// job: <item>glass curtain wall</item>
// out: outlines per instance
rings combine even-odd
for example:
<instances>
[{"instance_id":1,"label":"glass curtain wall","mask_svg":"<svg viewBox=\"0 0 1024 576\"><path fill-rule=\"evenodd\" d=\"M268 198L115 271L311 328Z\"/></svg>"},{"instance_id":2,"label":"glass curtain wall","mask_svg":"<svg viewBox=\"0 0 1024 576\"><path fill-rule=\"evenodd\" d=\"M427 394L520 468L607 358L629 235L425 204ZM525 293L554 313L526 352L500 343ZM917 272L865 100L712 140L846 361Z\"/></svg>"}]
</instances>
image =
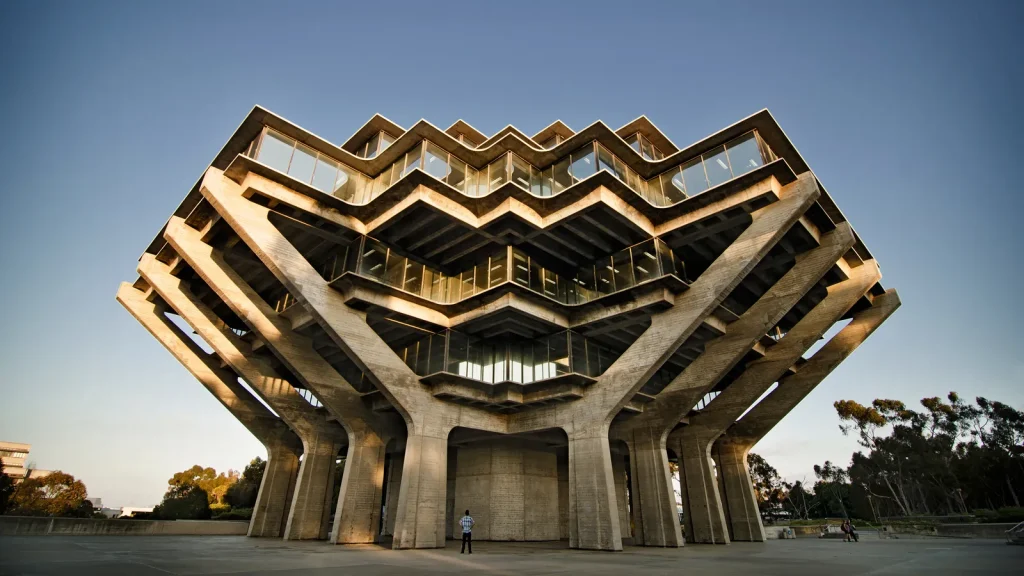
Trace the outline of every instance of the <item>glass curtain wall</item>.
<instances>
[{"instance_id":1,"label":"glass curtain wall","mask_svg":"<svg viewBox=\"0 0 1024 576\"><path fill-rule=\"evenodd\" d=\"M327 281L333 281L345 273L354 273L435 302L445 304L455 303L506 282L514 282L536 293L568 305L584 304L602 296L668 275L674 275L686 281L685 265L663 241L657 238L640 243L581 268L571 278L558 274L546 268L521 250L511 247L500 248L471 267L457 274L449 275L400 254L371 237L363 237L328 257L319 271ZM281 310L291 305L293 301L287 303Z\"/></svg>"},{"instance_id":2,"label":"glass curtain wall","mask_svg":"<svg viewBox=\"0 0 1024 576\"><path fill-rule=\"evenodd\" d=\"M446 330L395 351L413 371L422 376L444 372L488 383L512 382L527 384L572 373L595 377L604 372L617 357L607 348L573 331L564 331L538 339L502 338L484 339L454 331Z\"/></svg>"},{"instance_id":3,"label":"glass curtain wall","mask_svg":"<svg viewBox=\"0 0 1024 576\"><path fill-rule=\"evenodd\" d=\"M414 169L419 169L470 197L481 197L510 182L538 197L550 197L602 170L609 172L653 205L661 207L672 205L775 160L775 156L754 130L649 180L643 178L597 141L590 142L547 168L537 168L513 152L505 153L481 170L477 170L428 140L423 140L373 179L290 138L268 128L249 148L247 155L320 190L355 204L365 204L382 193ZM378 154L391 142L383 131L377 138ZM642 151L651 144L637 134L634 146ZM660 155L651 145L651 159ZM363 148L368 152L369 141Z\"/></svg>"}]
</instances>

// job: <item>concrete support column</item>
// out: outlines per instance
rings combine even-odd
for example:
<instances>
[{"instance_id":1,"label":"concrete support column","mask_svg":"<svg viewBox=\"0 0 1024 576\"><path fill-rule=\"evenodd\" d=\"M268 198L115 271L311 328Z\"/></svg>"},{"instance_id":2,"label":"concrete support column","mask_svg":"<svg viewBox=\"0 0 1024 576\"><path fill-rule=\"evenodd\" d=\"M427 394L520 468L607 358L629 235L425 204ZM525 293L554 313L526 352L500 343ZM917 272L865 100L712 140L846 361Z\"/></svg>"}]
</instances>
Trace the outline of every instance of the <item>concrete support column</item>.
<instances>
[{"instance_id":1,"label":"concrete support column","mask_svg":"<svg viewBox=\"0 0 1024 576\"><path fill-rule=\"evenodd\" d=\"M716 460L719 464L718 473L722 490L721 499L733 541L763 542L766 538L747 462L748 447L727 442L720 440L715 442L712 449L716 455Z\"/></svg>"},{"instance_id":2,"label":"concrete support column","mask_svg":"<svg viewBox=\"0 0 1024 576\"><path fill-rule=\"evenodd\" d=\"M439 434L414 433L410 427L411 432L407 439L397 509L393 549L422 548L440 548L445 546L445 521L447 490L448 447L447 443L448 429Z\"/></svg>"},{"instance_id":3,"label":"concrete support column","mask_svg":"<svg viewBox=\"0 0 1024 576\"><path fill-rule=\"evenodd\" d=\"M398 504L404 460L404 453L392 453L390 457L388 477L386 482L387 488L385 499L385 516L383 533L387 535L394 535L395 531L395 525L397 516Z\"/></svg>"},{"instance_id":4,"label":"concrete support column","mask_svg":"<svg viewBox=\"0 0 1024 576\"><path fill-rule=\"evenodd\" d=\"M615 494L615 484L612 472L608 431L606 427L598 430L572 431L567 430L569 450L569 535L571 548L601 550L622 550L622 539Z\"/></svg>"},{"instance_id":5,"label":"concrete support column","mask_svg":"<svg viewBox=\"0 0 1024 576\"><path fill-rule=\"evenodd\" d=\"M317 435L303 439L304 449L303 456L295 486L291 509L285 528L284 539L293 540L321 539L323 522L329 512L330 500L329 490L333 488L333 478L335 463L340 446L335 438Z\"/></svg>"},{"instance_id":6,"label":"concrete support column","mask_svg":"<svg viewBox=\"0 0 1024 576\"><path fill-rule=\"evenodd\" d=\"M340 490L331 537L331 541L341 544L352 543L371 543L375 541L379 530L381 509L380 505L383 488L385 449L385 442L377 434L354 434L350 433L346 464Z\"/></svg>"},{"instance_id":7,"label":"concrete support column","mask_svg":"<svg viewBox=\"0 0 1024 576\"><path fill-rule=\"evenodd\" d=\"M668 459L665 439L661 433L647 428L632 429L627 441L630 451L631 477L633 500L633 513L635 528L634 543L638 545L672 547L679 547L683 545L683 538L680 527Z\"/></svg>"},{"instance_id":8,"label":"concrete support column","mask_svg":"<svg viewBox=\"0 0 1024 576\"><path fill-rule=\"evenodd\" d=\"M700 438L684 438L675 443L680 462L680 488L682 497L686 530L686 541L696 543L728 544L729 540L727 528L718 490L718 481L715 475L708 440Z\"/></svg>"},{"instance_id":9,"label":"concrete support column","mask_svg":"<svg viewBox=\"0 0 1024 576\"><path fill-rule=\"evenodd\" d=\"M627 493L628 477L626 469L626 455L620 453L612 452L611 457L620 527L622 538L632 540L629 506Z\"/></svg>"},{"instance_id":10,"label":"concrete support column","mask_svg":"<svg viewBox=\"0 0 1024 576\"><path fill-rule=\"evenodd\" d=\"M279 444L268 444L267 448L268 458L250 523L247 536L279 538L283 533L285 521L288 516L299 466L299 458L290 448Z\"/></svg>"}]
</instances>

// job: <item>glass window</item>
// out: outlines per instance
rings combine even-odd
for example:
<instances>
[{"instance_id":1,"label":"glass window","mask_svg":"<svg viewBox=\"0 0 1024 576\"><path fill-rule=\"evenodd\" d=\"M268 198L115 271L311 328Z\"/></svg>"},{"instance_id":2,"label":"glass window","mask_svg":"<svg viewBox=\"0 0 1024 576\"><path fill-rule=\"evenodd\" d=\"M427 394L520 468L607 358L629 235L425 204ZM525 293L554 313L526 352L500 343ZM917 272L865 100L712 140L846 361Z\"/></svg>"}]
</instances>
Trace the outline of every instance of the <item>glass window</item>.
<instances>
[{"instance_id":1,"label":"glass window","mask_svg":"<svg viewBox=\"0 0 1024 576\"><path fill-rule=\"evenodd\" d=\"M530 272L530 288L534 291L540 293L544 293L543 269L535 259L531 258L529 266Z\"/></svg>"},{"instance_id":2,"label":"glass window","mask_svg":"<svg viewBox=\"0 0 1024 576\"><path fill-rule=\"evenodd\" d=\"M378 154L382 152L388 148L394 141L394 137L389 134L385 132L380 132L380 144Z\"/></svg>"},{"instance_id":3,"label":"glass window","mask_svg":"<svg viewBox=\"0 0 1024 576\"><path fill-rule=\"evenodd\" d=\"M569 372L568 332L561 332L548 338L549 350L549 360L555 364L555 375L562 375Z\"/></svg>"},{"instance_id":4,"label":"glass window","mask_svg":"<svg viewBox=\"0 0 1024 576\"><path fill-rule=\"evenodd\" d=\"M707 179L704 172L704 167L699 157L686 163L682 167L682 172L686 190L690 196L692 196L707 189L708 188Z\"/></svg>"},{"instance_id":5,"label":"glass window","mask_svg":"<svg viewBox=\"0 0 1024 576\"><path fill-rule=\"evenodd\" d=\"M605 170L615 175L614 159L613 155L602 145L597 145L598 170Z\"/></svg>"},{"instance_id":6,"label":"glass window","mask_svg":"<svg viewBox=\"0 0 1024 576\"><path fill-rule=\"evenodd\" d=\"M571 160L570 171L574 181L580 181L596 173L596 165L594 155L594 144L589 144L571 154Z\"/></svg>"},{"instance_id":7,"label":"glass window","mask_svg":"<svg viewBox=\"0 0 1024 576\"><path fill-rule=\"evenodd\" d=\"M360 274L379 279L383 277L387 253L387 249L379 242L371 238L367 237L365 241L361 257L360 270Z\"/></svg>"},{"instance_id":8,"label":"glass window","mask_svg":"<svg viewBox=\"0 0 1024 576\"><path fill-rule=\"evenodd\" d=\"M467 194L472 197L479 197L485 195L487 190L486 181L487 169L479 171L467 166Z\"/></svg>"},{"instance_id":9,"label":"glass window","mask_svg":"<svg viewBox=\"0 0 1024 576\"><path fill-rule=\"evenodd\" d=\"M531 171L531 184L530 189L532 194L541 197L546 197L551 195L551 169L549 169L542 171L535 169Z\"/></svg>"},{"instance_id":10,"label":"glass window","mask_svg":"<svg viewBox=\"0 0 1024 576\"><path fill-rule=\"evenodd\" d=\"M492 191L496 189L507 181L507 170L508 154L501 157L490 164L488 168L488 191Z\"/></svg>"},{"instance_id":11,"label":"glass window","mask_svg":"<svg viewBox=\"0 0 1024 576\"><path fill-rule=\"evenodd\" d=\"M749 133L731 142L726 145L727 153L733 174L737 176L757 168L763 164L762 158L755 137L753 133Z\"/></svg>"},{"instance_id":12,"label":"glass window","mask_svg":"<svg viewBox=\"0 0 1024 576\"><path fill-rule=\"evenodd\" d=\"M447 331L448 341L448 372L465 376L467 372L468 341L465 335L455 332Z\"/></svg>"},{"instance_id":13,"label":"glass window","mask_svg":"<svg viewBox=\"0 0 1024 576\"><path fill-rule=\"evenodd\" d=\"M288 170L289 175L305 183L310 183L316 162L317 152L300 144L297 147L293 155L291 163Z\"/></svg>"},{"instance_id":14,"label":"glass window","mask_svg":"<svg viewBox=\"0 0 1024 576\"><path fill-rule=\"evenodd\" d=\"M474 275L475 269L471 267L469 270L462 272L460 279L461 291L459 298L462 299L468 298L474 294Z\"/></svg>"},{"instance_id":15,"label":"glass window","mask_svg":"<svg viewBox=\"0 0 1024 576\"><path fill-rule=\"evenodd\" d=\"M596 290L602 294L609 294L615 291L613 275L613 268L611 265L611 258L607 257L598 260L595 267L596 277Z\"/></svg>"},{"instance_id":16,"label":"glass window","mask_svg":"<svg viewBox=\"0 0 1024 576\"><path fill-rule=\"evenodd\" d=\"M379 189L381 193L382 192L391 186L393 170L392 169L388 169L381 174L379 178L381 185ZM375 186L375 191L377 191L377 186Z\"/></svg>"},{"instance_id":17,"label":"glass window","mask_svg":"<svg viewBox=\"0 0 1024 576\"><path fill-rule=\"evenodd\" d=\"M515 154L510 154L511 176L511 181L527 190L530 190L530 165Z\"/></svg>"},{"instance_id":18,"label":"glass window","mask_svg":"<svg viewBox=\"0 0 1024 576\"><path fill-rule=\"evenodd\" d=\"M513 281L523 286L529 287L529 262L527 256L519 251L514 249L513 252L513 264L512 277Z\"/></svg>"},{"instance_id":19,"label":"glass window","mask_svg":"<svg viewBox=\"0 0 1024 576\"><path fill-rule=\"evenodd\" d=\"M454 156L451 156L449 162L449 173L447 177L447 183L454 188L462 192L466 192L466 164Z\"/></svg>"},{"instance_id":20,"label":"glass window","mask_svg":"<svg viewBox=\"0 0 1024 576\"><path fill-rule=\"evenodd\" d=\"M612 262L615 286L615 291L623 290L633 286L635 282L633 278L630 254L630 251L627 249L613 255Z\"/></svg>"},{"instance_id":21,"label":"glass window","mask_svg":"<svg viewBox=\"0 0 1024 576\"><path fill-rule=\"evenodd\" d=\"M664 199L660 180L657 176L646 182L647 192L647 197L655 206L667 206L669 203Z\"/></svg>"},{"instance_id":22,"label":"glass window","mask_svg":"<svg viewBox=\"0 0 1024 576\"><path fill-rule=\"evenodd\" d=\"M654 154L653 147L650 143L646 138L642 138L641 143L641 153L644 158L648 160L654 160Z\"/></svg>"},{"instance_id":23,"label":"glass window","mask_svg":"<svg viewBox=\"0 0 1024 576\"><path fill-rule=\"evenodd\" d=\"M653 239L634 246L630 249L632 254L633 275L637 283L651 280L659 276L658 271L658 260L655 249Z\"/></svg>"},{"instance_id":24,"label":"glass window","mask_svg":"<svg viewBox=\"0 0 1024 576\"><path fill-rule=\"evenodd\" d=\"M577 292L581 304L592 300L595 296L595 277L594 266L586 266L578 270L576 279L577 287Z\"/></svg>"},{"instance_id":25,"label":"glass window","mask_svg":"<svg viewBox=\"0 0 1024 576\"><path fill-rule=\"evenodd\" d=\"M661 184L666 200L669 204L673 204L686 198L684 181L680 170L677 168L661 175Z\"/></svg>"},{"instance_id":26,"label":"glass window","mask_svg":"<svg viewBox=\"0 0 1024 576\"><path fill-rule=\"evenodd\" d=\"M629 136L624 140L639 153L641 152L641 147L639 139L639 133L636 133Z\"/></svg>"},{"instance_id":27,"label":"glass window","mask_svg":"<svg viewBox=\"0 0 1024 576\"><path fill-rule=\"evenodd\" d=\"M547 296L552 298L558 300L558 279L556 274L549 270L545 269L543 271L543 279L542 283L543 289L543 293Z\"/></svg>"},{"instance_id":28,"label":"glass window","mask_svg":"<svg viewBox=\"0 0 1024 576\"><path fill-rule=\"evenodd\" d=\"M478 293L489 288L488 281L489 276L488 273L488 260L486 257L482 262L478 263L475 268L475 285L477 294Z\"/></svg>"},{"instance_id":29,"label":"glass window","mask_svg":"<svg viewBox=\"0 0 1024 576\"><path fill-rule=\"evenodd\" d=\"M332 193L337 178L338 164L324 156L320 156L317 161L315 171L313 177L312 186L324 192Z\"/></svg>"},{"instance_id":30,"label":"glass window","mask_svg":"<svg viewBox=\"0 0 1024 576\"><path fill-rule=\"evenodd\" d=\"M658 254L660 260L661 272L664 275L676 273L674 259L672 250L661 240L656 238Z\"/></svg>"},{"instance_id":31,"label":"glass window","mask_svg":"<svg viewBox=\"0 0 1024 576\"><path fill-rule=\"evenodd\" d=\"M572 185L573 181L569 171L570 158L567 157L554 165L552 177L553 181L553 187L552 194L557 194Z\"/></svg>"},{"instance_id":32,"label":"glass window","mask_svg":"<svg viewBox=\"0 0 1024 576\"><path fill-rule=\"evenodd\" d=\"M408 262L407 259L393 252L389 251L386 262L383 281L387 284L394 287L399 288L403 288L403 275Z\"/></svg>"},{"instance_id":33,"label":"glass window","mask_svg":"<svg viewBox=\"0 0 1024 576\"><path fill-rule=\"evenodd\" d=\"M489 280L489 286L492 287L507 280L507 251L502 251L490 257Z\"/></svg>"},{"instance_id":34,"label":"glass window","mask_svg":"<svg viewBox=\"0 0 1024 576\"><path fill-rule=\"evenodd\" d=\"M621 180L628 184L631 179L635 181L635 176L621 160L614 156L614 169L613 173Z\"/></svg>"},{"instance_id":35,"label":"glass window","mask_svg":"<svg viewBox=\"0 0 1024 576\"><path fill-rule=\"evenodd\" d=\"M424 279L424 267L422 264L406 259L405 269L405 276L403 284L403 289L408 292L415 294L419 294L421 285Z\"/></svg>"},{"instance_id":36,"label":"glass window","mask_svg":"<svg viewBox=\"0 0 1024 576\"><path fill-rule=\"evenodd\" d=\"M421 168L420 164L422 149L422 143L412 149L406 154L405 165L402 175L405 175L417 168Z\"/></svg>"},{"instance_id":37,"label":"glass window","mask_svg":"<svg viewBox=\"0 0 1024 576\"><path fill-rule=\"evenodd\" d=\"M558 135L554 135L540 143L541 148L550 149L554 147L558 144Z\"/></svg>"},{"instance_id":38,"label":"glass window","mask_svg":"<svg viewBox=\"0 0 1024 576\"><path fill-rule=\"evenodd\" d=\"M709 183L711 187L716 186L729 180L732 176L728 163L728 158L725 152L724 145L702 155Z\"/></svg>"},{"instance_id":39,"label":"glass window","mask_svg":"<svg viewBox=\"0 0 1024 576\"><path fill-rule=\"evenodd\" d=\"M570 371L576 373L587 374L586 361L586 343L583 336L574 332L569 332L570 342Z\"/></svg>"},{"instance_id":40,"label":"glass window","mask_svg":"<svg viewBox=\"0 0 1024 576\"><path fill-rule=\"evenodd\" d=\"M378 147L379 137L380 133L373 135L366 144L364 148L364 157L368 158L372 158L376 156L378 152Z\"/></svg>"},{"instance_id":41,"label":"glass window","mask_svg":"<svg viewBox=\"0 0 1024 576\"><path fill-rule=\"evenodd\" d=\"M261 143L257 160L266 165L283 173L287 173L295 142L268 130Z\"/></svg>"},{"instance_id":42,"label":"glass window","mask_svg":"<svg viewBox=\"0 0 1024 576\"><path fill-rule=\"evenodd\" d=\"M427 173L440 180L444 180L448 174L449 170L447 161L448 157L448 153L433 143L428 143L426 149L424 166Z\"/></svg>"},{"instance_id":43,"label":"glass window","mask_svg":"<svg viewBox=\"0 0 1024 576\"><path fill-rule=\"evenodd\" d=\"M337 179L334 185L334 195L344 200L352 202L356 201L356 197L357 188L355 175L342 165L339 165L339 169L337 175Z\"/></svg>"}]
</instances>

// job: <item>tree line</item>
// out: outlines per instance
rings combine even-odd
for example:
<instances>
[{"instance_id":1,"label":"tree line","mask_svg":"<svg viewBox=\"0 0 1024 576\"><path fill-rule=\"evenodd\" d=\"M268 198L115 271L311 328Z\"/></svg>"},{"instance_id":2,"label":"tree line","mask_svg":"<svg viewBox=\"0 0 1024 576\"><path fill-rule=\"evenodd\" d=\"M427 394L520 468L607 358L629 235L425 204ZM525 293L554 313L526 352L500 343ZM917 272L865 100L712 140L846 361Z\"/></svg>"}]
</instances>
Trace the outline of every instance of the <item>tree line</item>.
<instances>
[{"instance_id":1,"label":"tree line","mask_svg":"<svg viewBox=\"0 0 1024 576\"><path fill-rule=\"evenodd\" d=\"M752 452L747 459L762 515L769 521L780 516L804 519L839 517L879 521L902 518L943 517L975 517L983 520L1024 521L1020 498L1024 496L1024 414L1005 403L978 397L971 404L952 391L945 397L924 398L920 402L922 409L912 410L899 400L876 399L866 406L849 399L833 403L844 435L855 435L862 449L854 453L847 468L828 462L814 466L815 482L811 487L802 482L786 483L764 459Z\"/></svg>"}]
</instances>

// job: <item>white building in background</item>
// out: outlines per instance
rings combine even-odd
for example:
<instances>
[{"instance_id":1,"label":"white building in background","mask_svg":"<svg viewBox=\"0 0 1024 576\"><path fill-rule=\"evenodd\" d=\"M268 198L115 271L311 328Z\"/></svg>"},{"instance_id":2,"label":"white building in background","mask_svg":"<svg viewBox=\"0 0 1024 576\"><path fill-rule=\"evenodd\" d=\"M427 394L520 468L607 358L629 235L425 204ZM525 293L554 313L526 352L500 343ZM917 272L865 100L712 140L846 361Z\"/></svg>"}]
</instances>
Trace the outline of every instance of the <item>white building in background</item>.
<instances>
[{"instance_id":1,"label":"white building in background","mask_svg":"<svg viewBox=\"0 0 1024 576\"><path fill-rule=\"evenodd\" d=\"M42 477L49 475L52 471L29 468L25 466L31 448L30 444L3 441L0 441L0 461L2 465L3 472L15 479L15 481L19 481L27 477L35 478Z\"/></svg>"}]
</instances>

